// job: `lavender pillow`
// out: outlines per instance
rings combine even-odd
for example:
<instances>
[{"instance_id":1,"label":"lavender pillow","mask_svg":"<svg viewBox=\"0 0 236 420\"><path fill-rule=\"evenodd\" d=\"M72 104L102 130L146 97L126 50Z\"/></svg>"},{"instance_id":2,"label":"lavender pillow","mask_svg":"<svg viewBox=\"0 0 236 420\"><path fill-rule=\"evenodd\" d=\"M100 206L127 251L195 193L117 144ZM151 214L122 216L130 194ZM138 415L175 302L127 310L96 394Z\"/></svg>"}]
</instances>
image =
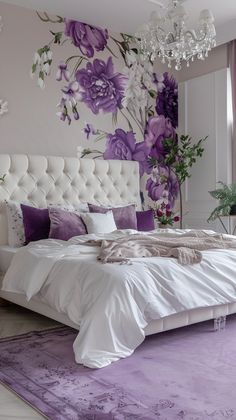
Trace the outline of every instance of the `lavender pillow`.
<instances>
[{"instance_id":1,"label":"lavender pillow","mask_svg":"<svg viewBox=\"0 0 236 420\"><path fill-rule=\"evenodd\" d=\"M30 206L21 203L21 208L22 212L24 229L25 233L25 243L27 244L32 241L35 241L48 238L50 228L50 224L49 213L48 209L41 209Z\"/></svg>"},{"instance_id":2,"label":"lavender pillow","mask_svg":"<svg viewBox=\"0 0 236 420\"><path fill-rule=\"evenodd\" d=\"M111 208L107 208L96 205L90 204L88 204L90 213L105 213L109 211L110 210L112 210L117 229L133 229L137 230L137 220L136 216L135 205L130 205L122 207Z\"/></svg>"},{"instance_id":3,"label":"lavender pillow","mask_svg":"<svg viewBox=\"0 0 236 420\"><path fill-rule=\"evenodd\" d=\"M153 210L149 209L151 210L142 211L138 211L136 212L137 220L137 230L140 231L147 231L154 230L155 228L154 219Z\"/></svg>"},{"instance_id":4,"label":"lavender pillow","mask_svg":"<svg viewBox=\"0 0 236 420\"><path fill-rule=\"evenodd\" d=\"M78 213L70 212L55 208L51 207L53 208L49 208L50 227L49 238L59 239L67 241L72 237L75 236L87 234L86 227L82 219Z\"/></svg>"}]
</instances>

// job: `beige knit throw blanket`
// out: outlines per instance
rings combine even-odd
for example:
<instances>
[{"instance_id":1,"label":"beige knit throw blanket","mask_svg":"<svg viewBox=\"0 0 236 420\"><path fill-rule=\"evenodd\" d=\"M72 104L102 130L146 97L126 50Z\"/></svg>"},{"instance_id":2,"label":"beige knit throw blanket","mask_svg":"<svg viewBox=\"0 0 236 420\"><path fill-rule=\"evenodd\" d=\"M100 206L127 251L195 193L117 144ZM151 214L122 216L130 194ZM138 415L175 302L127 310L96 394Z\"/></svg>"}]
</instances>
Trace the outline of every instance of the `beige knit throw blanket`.
<instances>
[{"instance_id":1,"label":"beige knit throw blanket","mask_svg":"<svg viewBox=\"0 0 236 420\"><path fill-rule=\"evenodd\" d=\"M236 249L236 240L226 237L221 234L209 234L203 231L194 230L181 235L173 235L170 237L164 237L156 233L150 235L140 234L128 235L115 240L88 241L92 244L100 245L100 253L97 259L104 263L110 263L119 262L122 264L131 264L130 258L153 257L173 257L177 259L179 263L183 265L199 263L201 261L202 257L201 251L213 249Z\"/></svg>"}]
</instances>

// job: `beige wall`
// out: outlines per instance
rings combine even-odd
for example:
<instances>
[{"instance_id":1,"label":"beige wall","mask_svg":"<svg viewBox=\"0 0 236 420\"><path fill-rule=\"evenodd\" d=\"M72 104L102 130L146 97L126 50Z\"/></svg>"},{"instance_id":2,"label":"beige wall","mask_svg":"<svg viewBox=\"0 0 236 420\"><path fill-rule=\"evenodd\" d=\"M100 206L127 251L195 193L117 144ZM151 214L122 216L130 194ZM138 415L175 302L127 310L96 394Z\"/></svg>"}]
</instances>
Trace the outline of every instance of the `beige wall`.
<instances>
[{"instance_id":1,"label":"beige wall","mask_svg":"<svg viewBox=\"0 0 236 420\"><path fill-rule=\"evenodd\" d=\"M173 66L172 70L173 76L179 81L177 82L182 82L188 80L210 73L223 69L228 67L227 44L222 45L215 48L209 53L209 57L204 61L199 60L195 60L194 63L191 63L188 69L184 64L181 71L175 71ZM155 65L155 69L160 72L166 71L168 70L167 65L163 65L158 59Z\"/></svg>"}]
</instances>

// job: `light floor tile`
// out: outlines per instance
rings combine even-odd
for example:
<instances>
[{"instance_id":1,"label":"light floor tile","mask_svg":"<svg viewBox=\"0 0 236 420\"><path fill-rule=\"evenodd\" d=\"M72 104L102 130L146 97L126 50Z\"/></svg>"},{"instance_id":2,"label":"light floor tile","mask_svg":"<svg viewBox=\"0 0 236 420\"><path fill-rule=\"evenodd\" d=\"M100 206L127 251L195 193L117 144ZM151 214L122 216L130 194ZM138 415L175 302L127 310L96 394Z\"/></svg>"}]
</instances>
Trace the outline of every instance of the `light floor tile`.
<instances>
[{"instance_id":1,"label":"light floor tile","mask_svg":"<svg viewBox=\"0 0 236 420\"><path fill-rule=\"evenodd\" d=\"M40 330L53 327L60 325L54 321L25 309L15 305L6 306L0 307L0 337L7 337L25 333L32 331ZM43 417L13 393L0 384L0 420L40 420L45 418Z\"/></svg>"}]
</instances>

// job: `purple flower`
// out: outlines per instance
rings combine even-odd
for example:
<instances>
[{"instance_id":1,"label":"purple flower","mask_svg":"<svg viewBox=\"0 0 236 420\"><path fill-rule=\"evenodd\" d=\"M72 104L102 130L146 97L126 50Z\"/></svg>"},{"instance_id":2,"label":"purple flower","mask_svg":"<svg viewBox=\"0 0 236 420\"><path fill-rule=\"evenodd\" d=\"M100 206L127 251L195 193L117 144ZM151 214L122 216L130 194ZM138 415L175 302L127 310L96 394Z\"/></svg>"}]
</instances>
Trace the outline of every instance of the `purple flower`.
<instances>
[{"instance_id":1,"label":"purple flower","mask_svg":"<svg viewBox=\"0 0 236 420\"><path fill-rule=\"evenodd\" d=\"M67 111L66 107L64 107L63 110L62 110L56 114L60 117L61 121L65 122L67 120L69 126L71 123L71 118Z\"/></svg>"},{"instance_id":2,"label":"purple flower","mask_svg":"<svg viewBox=\"0 0 236 420\"><path fill-rule=\"evenodd\" d=\"M73 106L77 104L77 101L81 99L81 96L79 92L79 85L77 81L73 81L68 84L68 85L61 89L63 93L63 96L62 101L67 101Z\"/></svg>"},{"instance_id":3,"label":"purple flower","mask_svg":"<svg viewBox=\"0 0 236 420\"><path fill-rule=\"evenodd\" d=\"M133 131L127 132L121 129L116 129L114 134L109 134L107 138L106 149L103 155L103 159L131 160L139 161L140 171L140 176L142 176L144 172L147 172L149 167L148 165L147 158L149 151L148 147L146 146L145 142L136 143L135 137Z\"/></svg>"},{"instance_id":4,"label":"purple flower","mask_svg":"<svg viewBox=\"0 0 236 420\"><path fill-rule=\"evenodd\" d=\"M88 140L89 140L90 135L94 135L98 133L96 132L99 130L94 129L93 125L92 124L88 124L88 122L82 131L86 134L87 141Z\"/></svg>"},{"instance_id":5,"label":"purple flower","mask_svg":"<svg viewBox=\"0 0 236 420\"><path fill-rule=\"evenodd\" d=\"M92 111L94 114L98 114L100 110L107 112L115 112L117 108L121 108L121 102L123 97L125 76L119 73L114 73L112 58L109 56L107 63L102 60L96 59L92 62L87 63L86 68L77 71L76 78L83 90L82 92L82 99Z\"/></svg>"},{"instance_id":6,"label":"purple flower","mask_svg":"<svg viewBox=\"0 0 236 420\"><path fill-rule=\"evenodd\" d=\"M90 58L94 56L94 49L97 51L103 51L107 43L108 35L107 30L103 30L99 28L83 23L73 20L65 19L65 35L70 37L74 45L79 48L82 54Z\"/></svg>"},{"instance_id":7,"label":"purple flower","mask_svg":"<svg viewBox=\"0 0 236 420\"><path fill-rule=\"evenodd\" d=\"M56 75L56 79L57 81L61 81L63 78L64 76L64 79L68 82L69 82L70 76L70 74L67 68L67 64L66 64L63 62L61 62L58 67L57 73Z\"/></svg>"},{"instance_id":8,"label":"purple flower","mask_svg":"<svg viewBox=\"0 0 236 420\"><path fill-rule=\"evenodd\" d=\"M150 156L156 159L158 159L163 156L165 156L166 151L163 142L165 139L170 138L176 139L176 134L175 130L172 125L170 120L162 115L158 116L150 117L147 124L145 135L145 140L144 140L147 145L151 150L150 152Z\"/></svg>"},{"instance_id":9,"label":"purple flower","mask_svg":"<svg viewBox=\"0 0 236 420\"><path fill-rule=\"evenodd\" d=\"M70 123L71 125L71 118L69 114L68 113L68 109L67 105L69 104L72 109L74 119L77 120L79 119L79 114L77 108L77 102L80 98L79 89L79 85L77 81L73 81L68 84L68 86L66 86L62 89L63 95L60 102L57 106L61 109L60 110L57 114L60 118L63 121L67 120L69 125Z\"/></svg>"},{"instance_id":10,"label":"purple flower","mask_svg":"<svg viewBox=\"0 0 236 420\"><path fill-rule=\"evenodd\" d=\"M179 189L179 185L178 180L175 174L168 167L163 165L159 165L158 167L154 167L152 172L152 176L147 180L146 187L147 192L148 190L148 195L153 201L157 201L162 198L168 199L168 203L166 207L168 210L172 210L174 206L176 198L178 197Z\"/></svg>"},{"instance_id":11,"label":"purple flower","mask_svg":"<svg viewBox=\"0 0 236 420\"><path fill-rule=\"evenodd\" d=\"M163 74L164 78L164 82L163 80L164 87L158 91L156 102L156 110L158 115L164 115L165 118L169 118L174 128L178 127L178 86L176 80L166 72Z\"/></svg>"}]
</instances>

